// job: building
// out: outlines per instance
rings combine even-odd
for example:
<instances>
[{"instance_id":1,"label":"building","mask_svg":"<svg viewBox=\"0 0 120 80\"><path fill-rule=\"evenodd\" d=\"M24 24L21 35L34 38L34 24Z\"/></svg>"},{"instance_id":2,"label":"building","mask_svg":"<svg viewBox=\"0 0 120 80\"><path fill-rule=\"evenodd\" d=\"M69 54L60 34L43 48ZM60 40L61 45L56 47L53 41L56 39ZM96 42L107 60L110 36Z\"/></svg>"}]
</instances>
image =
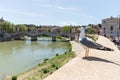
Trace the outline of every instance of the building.
<instances>
[{"instance_id":1,"label":"building","mask_svg":"<svg viewBox=\"0 0 120 80\"><path fill-rule=\"evenodd\" d=\"M101 34L107 37L114 38L112 39L120 40L120 18L117 18L111 17L109 18L103 19L102 22L102 29Z\"/></svg>"}]
</instances>

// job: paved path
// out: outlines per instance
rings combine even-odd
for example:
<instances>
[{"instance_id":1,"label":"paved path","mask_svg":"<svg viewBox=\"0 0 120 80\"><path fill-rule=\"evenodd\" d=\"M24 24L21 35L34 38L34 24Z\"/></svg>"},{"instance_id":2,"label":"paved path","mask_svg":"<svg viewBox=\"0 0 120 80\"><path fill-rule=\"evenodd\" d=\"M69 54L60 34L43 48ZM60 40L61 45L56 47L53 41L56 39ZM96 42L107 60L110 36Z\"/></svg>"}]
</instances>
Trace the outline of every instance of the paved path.
<instances>
[{"instance_id":1,"label":"paved path","mask_svg":"<svg viewBox=\"0 0 120 80\"><path fill-rule=\"evenodd\" d=\"M88 58L84 59L83 58L85 54L84 55L84 51L82 48L82 54L81 51L81 45L80 45L73 41L71 42L73 46L73 52L74 50L77 55L75 58L66 64L58 70L43 80L120 80L120 51L116 48L114 44L107 39L107 38L100 36L98 41L96 42L103 45L107 47L113 48L116 51L103 51L94 49L90 49L89 51L89 55L90 55Z\"/></svg>"}]
</instances>

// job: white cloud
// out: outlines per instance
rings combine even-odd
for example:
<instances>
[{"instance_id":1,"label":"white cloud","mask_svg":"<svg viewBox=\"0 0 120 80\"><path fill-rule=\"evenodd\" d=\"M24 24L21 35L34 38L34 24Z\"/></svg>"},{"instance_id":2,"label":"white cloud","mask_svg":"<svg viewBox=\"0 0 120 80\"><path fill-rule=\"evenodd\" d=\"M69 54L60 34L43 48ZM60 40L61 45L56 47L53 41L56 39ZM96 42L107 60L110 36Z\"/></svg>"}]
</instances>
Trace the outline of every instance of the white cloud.
<instances>
[{"instance_id":1,"label":"white cloud","mask_svg":"<svg viewBox=\"0 0 120 80\"><path fill-rule=\"evenodd\" d=\"M63 10L80 10L78 8L70 7L66 7L58 6L54 6L57 8Z\"/></svg>"},{"instance_id":2,"label":"white cloud","mask_svg":"<svg viewBox=\"0 0 120 80\"><path fill-rule=\"evenodd\" d=\"M51 5L47 4L45 5L41 5L41 7L54 8L62 10L70 10L75 11L80 10L80 8L74 7L67 7L56 5Z\"/></svg>"}]
</instances>

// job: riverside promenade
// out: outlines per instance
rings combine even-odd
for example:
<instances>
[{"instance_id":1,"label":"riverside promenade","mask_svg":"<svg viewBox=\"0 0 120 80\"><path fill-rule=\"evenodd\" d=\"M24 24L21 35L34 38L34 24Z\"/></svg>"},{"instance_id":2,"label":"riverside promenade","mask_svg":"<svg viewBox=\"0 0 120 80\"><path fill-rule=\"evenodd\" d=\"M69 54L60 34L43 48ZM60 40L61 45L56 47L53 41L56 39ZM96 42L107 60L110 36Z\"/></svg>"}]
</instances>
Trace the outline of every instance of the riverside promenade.
<instances>
[{"instance_id":1,"label":"riverside promenade","mask_svg":"<svg viewBox=\"0 0 120 80\"><path fill-rule=\"evenodd\" d=\"M99 38L96 42L106 47L108 47L114 49L114 51L106 51L93 49L89 49L89 57L87 58L83 58L85 55L85 51L81 45L74 41L71 41L72 47L73 45L73 50L76 54L77 56L69 62L62 67L46 78L43 80L120 80L120 52L117 48L111 41L106 38L102 36L99 36Z\"/></svg>"}]
</instances>

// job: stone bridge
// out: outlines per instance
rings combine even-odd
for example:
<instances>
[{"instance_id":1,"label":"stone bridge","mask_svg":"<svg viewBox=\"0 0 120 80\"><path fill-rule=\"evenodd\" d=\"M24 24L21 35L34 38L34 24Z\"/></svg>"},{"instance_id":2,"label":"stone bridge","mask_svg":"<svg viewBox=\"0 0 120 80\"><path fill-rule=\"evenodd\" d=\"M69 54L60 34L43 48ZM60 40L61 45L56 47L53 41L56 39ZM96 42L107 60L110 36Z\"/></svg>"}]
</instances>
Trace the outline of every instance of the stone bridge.
<instances>
[{"instance_id":1,"label":"stone bridge","mask_svg":"<svg viewBox=\"0 0 120 80\"><path fill-rule=\"evenodd\" d=\"M77 34L77 36L76 35L76 33L62 33L48 32L15 32L17 33L12 33L11 36L13 39L21 39L21 37L24 37L26 35L32 38L30 39L35 41L36 39L37 41L37 37L45 36L49 36L52 37L52 41L56 41L56 37L59 36L66 37L70 39L71 40L78 39L75 37L80 37L79 36L79 34Z\"/></svg>"}]
</instances>

